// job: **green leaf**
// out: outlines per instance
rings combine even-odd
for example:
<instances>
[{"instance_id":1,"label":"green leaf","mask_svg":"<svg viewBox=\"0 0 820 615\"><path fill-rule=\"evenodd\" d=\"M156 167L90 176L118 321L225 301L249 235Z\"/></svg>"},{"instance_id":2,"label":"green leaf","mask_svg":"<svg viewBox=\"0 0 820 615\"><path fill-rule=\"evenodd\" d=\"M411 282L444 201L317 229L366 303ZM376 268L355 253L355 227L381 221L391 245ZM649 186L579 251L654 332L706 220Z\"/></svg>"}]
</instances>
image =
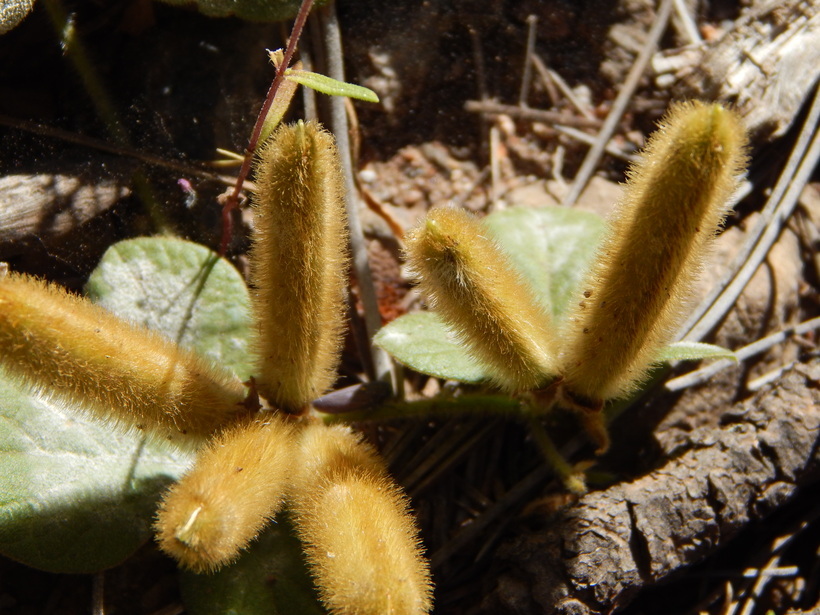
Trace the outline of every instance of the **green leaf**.
<instances>
[{"instance_id":1,"label":"green leaf","mask_svg":"<svg viewBox=\"0 0 820 615\"><path fill-rule=\"evenodd\" d=\"M519 207L496 212L484 218L484 223L491 229L493 236L508 254L515 265L529 282L544 305L549 307L556 318L560 318L565 312L595 253L603 234L604 222L599 216L591 213L563 207L547 207L535 209Z\"/></svg>"},{"instance_id":2,"label":"green leaf","mask_svg":"<svg viewBox=\"0 0 820 615\"><path fill-rule=\"evenodd\" d=\"M0 372L0 553L37 568L55 572L93 572L118 564L152 536L151 525L158 496L167 484L180 477L192 461L192 455L153 441L145 442L143 434L135 431L125 433L106 424L83 417L82 410L57 405L22 389ZM235 369L241 375L247 374L248 294L240 276L229 264L202 246L174 239L137 239L116 244L106 254L87 286L93 298L118 315L145 324Z\"/></svg>"},{"instance_id":3,"label":"green leaf","mask_svg":"<svg viewBox=\"0 0 820 615\"><path fill-rule=\"evenodd\" d=\"M23 392L0 373L0 553L34 567L53 572L90 573L119 564L150 538L155 504L164 487L183 473L192 460L188 454L154 443L144 443L141 434L134 432L125 434Z\"/></svg>"},{"instance_id":4,"label":"green leaf","mask_svg":"<svg viewBox=\"0 0 820 615\"><path fill-rule=\"evenodd\" d=\"M210 17L224 17L235 16L245 20L269 22L286 20L295 17L301 4L301 0L161 0L168 4L184 6L195 5L201 13ZM327 4L327 0L316 0L315 6L321 6Z\"/></svg>"},{"instance_id":5,"label":"green leaf","mask_svg":"<svg viewBox=\"0 0 820 615\"><path fill-rule=\"evenodd\" d=\"M108 250L88 281L86 292L91 299L121 317L167 334L180 344L193 349L203 356L230 368L244 380L252 374L248 344L250 333L250 301L247 288L239 272L229 263L204 246L175 238L138 238L117 243Z\"/></svg>"},{"instance_id":6,"label":"green leaf","mask_svg":"<svg viewBox=\"0 0 820 615\"><path fill-rule=\"evenodd\" d=\"M682 341L673 343L661 350L658 358L658 362L668 362L688 360L711 359L730 359L734 361L738 360L734 352L722 347L710 344L695 342Z\"/></svg>"},{"instance_id":7,"label":"green leaf","mask_svg":"<svg viewBox=\"0 0 820 615\"><path fill-rule=\"evenodd\" d=\"M180 587L187 613L191 615L324 615L325 611L316 600L312 582L305 565L300 542L293 534L290 524L286 518L276 520L251 546L236 563L211 575L200 575L190 572L180 572Z\"/></svg>"},{"instance_id":8,"label":"green leaf","mask_svg":"<svg viewBox=\"0 0 820 615\"><path fill-rule=\"evenodd\" d=\"M384 349L400 363L418 372L441 378L456 380L466 383L477 383L485 380L489 377L486 371L476 363L463 344L458 341L456 336L435 312L418 312L400 317L381 329L374 338L374 344Z\"/></svg>"},{"instance_id":9,"label":"green leaf","mask_svg":"<svg viewBox=\"0 0 820 615\"><path fill-rule=\"evenodd\" d=\"M33 7L34 0L4 0L0 5L0 35L4 34L18 25L29 14Z\"/></svg>"},{"instance_id":10,"label":"green leaf","mask_svg":"<svg viewBox=\"0 0 820 615\"><path fill-rule=\"evenodd\" d=\"M362 100L367 102L378 103L379 99L375 92L365 87L336 80L327 76L309 71L293 69L287 69L285 73L285 78L289 80L311 88L317 91L328 95L341 96Z\"/></svg>"}]
</instances>

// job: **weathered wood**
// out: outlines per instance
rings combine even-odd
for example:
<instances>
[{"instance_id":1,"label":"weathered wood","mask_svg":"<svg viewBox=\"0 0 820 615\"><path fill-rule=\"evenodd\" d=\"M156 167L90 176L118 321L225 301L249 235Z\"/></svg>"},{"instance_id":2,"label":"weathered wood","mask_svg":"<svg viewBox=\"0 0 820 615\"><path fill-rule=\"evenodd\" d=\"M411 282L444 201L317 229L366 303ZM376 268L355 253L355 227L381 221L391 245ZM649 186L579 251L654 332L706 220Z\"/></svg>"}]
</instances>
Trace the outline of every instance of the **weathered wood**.
<instances>
[{"instance_id":1,"label":"weathered wood","mask_svg":"<svg viewBox=\"0 0 820 615\"><path fill-rule=\"evenodd\" d=\"M114 179L94 179L78 175L52 174L24 174L20 175L10 175L0 178L0 245L20 243L33 235L45 240L58 238L77 228L111 207L120 199L130 194L130 189Z\"/></svg>"},{"instance_id":2,"label":"weathered wood","mask_svg":"<svg viewBox=\"0 0 820 615\"><path fill-rule=\"evenodd\" d=\"M604 491L591 493L560 513L545 531L515 537L499 550L497 564L504 572L493 577L496 587L484 600L481 613L586 614L608 612L629 602L641 587L652 584L714 552L750 521L760 519L788 500L799 486L816 478L820 462L820 361L796 367L779 382L749 400L727 410L719 429L705 427L692 432L688 443L663 467L630 483L618 484Z\"/></svg>"},{"instance_id":3,"label":"weathered wood","mask_svg":"<svg viewBox=\"0 0 820 615\"><path fill-rule=\"evenodd\" d=\"M795 118L800 107L820 75L820 0L760 0L747 9L732 29L716 40L697 47L689 47L657 55L652 64L660 73L674 71L678 82L674 89L676 97L720 100L734 103L753 135L762 138L774 138L785 133Z\"/></svg>"}]
</instances>

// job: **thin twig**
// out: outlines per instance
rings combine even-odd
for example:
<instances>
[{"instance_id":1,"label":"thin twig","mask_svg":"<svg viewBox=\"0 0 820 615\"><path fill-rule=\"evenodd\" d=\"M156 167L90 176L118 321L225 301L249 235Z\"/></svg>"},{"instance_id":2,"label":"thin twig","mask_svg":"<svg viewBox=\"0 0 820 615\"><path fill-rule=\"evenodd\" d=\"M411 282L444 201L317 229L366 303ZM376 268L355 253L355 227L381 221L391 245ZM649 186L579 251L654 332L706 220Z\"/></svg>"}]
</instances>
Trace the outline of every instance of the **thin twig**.
<instances>
[{"instance_id":1,"label":"thin twig","mask_svg":"<svg viewBox=\"0 0 820 615\"><path fill-rule=\"evenodd\" d=\"M563 112L535 109L503 104L491 101L481 101L467 100L464 106L465 110L470 112L493 115L507 115L514 118L518 118L549 123L558 123L583 128L598 128L601 124L600 120L574 116Z\"/></svg>"},{"instance_id":2,"label":"thin twig","mask_svg":"<svg viewBox=\"0 0 820 615\"><path fill-rule=\"evenodd\" d=\"M331 128L336 138L341 160L346 192L346 202L353 268L358 283L368 337L371 341L382 324L363 231L359 215L359 198L356 190L350 146L348 122L344 98L335 96L330 99L331 117ZM345 81L341 35L334 2L320 10L321 23L324 35L328 75L332 78L341 81ZM391 383L395 392L397 375L390 358L385 351L372 345L363 351L370 351L376 378Z\"/></svg>"},{"instance_id":3,"label":"thin twig","mask_svg":"<svg viewBox=\"0 0 820 615\"><path fill-rule=\"evenodd\" d=\"M424 471L418 474L411 483L410 477L405 483L405 487L409 495L415 498L433 483L445 472L452 467L469 452L475 449L476 445L493 431L497 430L497 426L493 422L489 422L476 430L468 430L463 434L459 434L458 438L453 441L448 442L449 446L437 450L429 458L424 460Z\"/></svg>"},{"instance_id":4,"label":"thin twig","mask_svg":"<svg viewBox=\"0 0 820 615\"><path fill-rule=\"evenodd\" d=\"M748 591L740 615L750 615L754 612L756 604L760 599L766 587L774 577L783 576L794 576L796 569L789 567L781 567L780 562L786 547L811 524L809 520L802 520L796 529L785 535L777 537L771 545L770 556L763 567L751 571L749 570L744 571L744 576L749 577L751 572L755 582L750 591ZM734 614L737 610L737 606L730 612ZM817 517L816 512L812 517Z\"/></svg>"},{"instance_id":5,"label":"thin twig","mask_svg":"<svg viewBox=\"0 0 820 615\"><path fill-rule=\"evenodd\" d=\"M528 29L523 71L518 102L519 106L526 107L531 83L532 69L532 60L534 53L536 33L537 16L532 14L527 17Z\"/></svg>"},{"instance_id":6,"label":"thin twig","mask_svg":"<svg viewBox=\"0 0 820 615\"><path fill-rule=\"evenodd\" d=\"M91 609L92 615L105 615L104 587L105 577L105 572L103 571L97 573L92 576L92 602Z\"/></svg>"},{"instance_id":7,"label":"thin twig","mask_svg":"<svg viewBox=\"0 0 820 615\"><path fill-rule=\"evenodd\" d=\"M293 58L300 36L308 15L313 4L313 0L303 0L295 20L281 64L278 68L259 113L244 154L244 160L237 177L233 192L226 199L222 212L222 237L220 247L220 254L224 255L230 242L232 225L230 219L231 211L239 206L239 197L243 184L249 173L256 147L264 125L265 119Z\"/></svg>"},{"instance_id":8,"label":"thin twig","mask_svg":"<svg viewBox=\"0 0 820 615\"><path fill-rule=\"evenodd\" d=\"M498 519L507 514L533 493L553 472L546 464L541 464L503 495L495 504L482 513L431 556L430 560L432 569L438 568L463 548L475 541L480 534Z\"/></svg>"},{"instance_id":9,"label":"thin twig","mask_svg":"<svg viewBox=\"0 0 820 615\"><path fill-rule=\"evenodd\" d=\"M674 0L663 0L660 6L654 23L648 34L647 40L629 72L624 84L618 94L593 146L589 150L574 180L570 190L562 201L562 206L571 206L576 202L598 165L606 146L616 129L660 39L667 27Z\"/></svg>"},{"instance_id":10,"label":"thin twig","mask_svg":"<svg viewBox=\"0 0 820 615\"><path fill-rule=\"evenodd\" d=\"M196 163L183 163L140 151L127 146L115 145L103 140L24 120L21 120L0 114L0 124L12 128L43 136L55 138L119 156L130 158L152 166L168 169L189 176L194 176L217 181L231 185L235 182L235 177L217 174L205 167L206 163L199 163L203 166L196 166Z\"/></svg>"},{"instance_id":11,"label":"thin twig","mask_svg":"<svg viewBox=\"0 0 820 615\"><path fill-rule=\"evenodd\" d=\"M532 61L545 83L551 83L560 90L563 95L578 112L587 119L596 121L599 126L601 122L597 120L589 109L578 98L560 74L548 67L538 55L534 53Z\"/></svg>"},{"instance_id":12,"label":"thin twig","mask_svg":"<svg viewBox=\"0 0 820 615\"><path fill-rule=\"evenodd\" d=\"M595 144L596 138L584 132L572 127L555 124L553 127L556 131L581 142L590 145ZM614 157L629 162L635 162L640 158L636 155L626 153L616 146L611 140L605 147L605 151Z\"/></svg>"},{"instance_id":13,"label":"thin twig","mask_svg":"<svg viewBox=\"0 0 820 615\"><path fill-rule=\"evenodd\" d=\"M746 386L746 390L753 394L768 385L779 380L784 374L792 369L799 362L795 361L790 361L788 363L766 373L759 377L747 382Z\"/></svg>"},{"instance_id":14,"label":"thin twig","mask_svg":"<svg viewBox=\"0 0 820 615\"><path fill-rule=\"evenodd\" d=\"M679 32L687 39L690 44L695 45L700 45L703 41L698 30L697 25L692 17L684 0L674 0L676 15L680 24Z\"/></svg>"},{"instance_id":15,"label":"thin twig","mask_svg":"<svg viewBox=\"0 0 820 615\"><path fill-rule=\"evenodd\" d=\"M489 210L494 211L499 209L499 202L501 191L501 177L500 160L501 146L498 126L494 125L490 129L489 134L490 150L491 190Z\"/></svg>"},{"instance_id":16,"label":"thin twig","mask_svg":"<svg viewBox=\"0 0 820 615\"><path fill-rule=\"evenodd\" d=\"M695 341L702 339L725 315L735 302L779 235L783 225L790 215L820 156L820 132L817 128L820 117L820 87L815 93L813 102L797 141L772 193L761 213L760 218L726 274L701 303L682 328L684 339Z\"/></svg>"}]
</instances>

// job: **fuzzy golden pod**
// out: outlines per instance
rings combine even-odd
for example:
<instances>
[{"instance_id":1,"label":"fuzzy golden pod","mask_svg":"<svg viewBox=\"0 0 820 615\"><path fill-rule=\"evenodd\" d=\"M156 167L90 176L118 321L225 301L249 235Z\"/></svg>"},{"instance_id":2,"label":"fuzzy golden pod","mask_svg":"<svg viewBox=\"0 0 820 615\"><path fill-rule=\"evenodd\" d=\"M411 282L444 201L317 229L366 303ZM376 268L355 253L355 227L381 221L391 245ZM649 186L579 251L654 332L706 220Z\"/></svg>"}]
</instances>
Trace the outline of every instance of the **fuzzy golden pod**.
<instances>
[{"instance_id":1,"label":"fuzzy golden pod","mask_svg":"<svg viewBox=\"0 0 820 615\"><path fill-rule=\"evenodd\" d=\"M347 427L315 424L302 431L299 459L300 468L291 493L291 512L297 532L302 542L322 601L331 613L341 615L412 615L428 613L432 607L432 587L428 564L423 557L417 530L406 498L388 476L378 455Z\"/></svg>"},{"instance_id":2,"label":"fuzzy golden pod","mask_svg":"<svg viewBox=\"0 0 820 615\"><path fill-rule=\"evenodd\" d=\"M367 472L375 476L388 476L387 470L381 457L372 447L363 441L361 436L345 425L328 425L315 421L309 421L303 426L299 434L299 471L293 475L296 492L310 490L314 484L323 481L332 481L337 474L347 474L354 470L358 472ZM301 485L299 481L305 481L306 485Z\"/></svg>"},{"instance_id":3,"label":"fuzzy golden pod","mask_svg":"<svg viewBox=\"0 0 820 615\"><path fill-rule=\"evenodd\" d=\"M460 208L432 208L418 227L409 234L406 247L407 262L420 290L471 350L474 356L490 370L493 383L508 391L526 391L546 386L555 376L555 342L552 335L551 318L499 246L489 237L487 228L472 215Z\"/></svg>"},{"instance_id":4,"label":"fuzzy golden pod","mask_svg":"<svg viewBox=\"0 0 820 615\"><path fill-rule=\"evenodd\" d=\"M746 164L746 134L736 114L718 104L690 102L674 105L648 142L640 161L630 170L624 192L595 263L582 287L583 291L567 319L564 334L566 342L562 363L565 390L574 398L594 402L626 396L642 383L662 348L673 340L688 308L689 295L715 235L727 212L727 206Z\"/></svg>"},{"instance_id":5,"label":"fuzzy golden pod","mask_svg":"<svg viewBox=\"0 0 820 615\"><path fill-rule=\"evenodd\" d=\"M0 278L0 344L3 367L8 374L52 399L126 426L143 428L161 435L187 434L206 437L241 413L246 389L235 375L208 362L156 332L125 322L104 309L55 285L50 285L26 275L8 274Z\"/></svg>"},{"instance_id":6,"label":"fuzzy golden pod","mask_svg":"<svg viewBox=\"0 0 820 615\"><path fill-rule=\"evenodd\" d=\"M343 184L337 150L333 136L316 123L300 123L280 126L258 151L255 169L254 224L251 268L252 303L256 328L254 346L257 366L256 381L259 392L275 406L290 411L297 411L326 391L334 383L344 330L348 256L348 245Z\"/></svg>"},{"instance_id":7,"label":"fuzzy golden pod","mask_svg":"<svg viewBox=\"0 0 820 615\"><path fill-rule=\"evenodd\" d=\"M233 561L248 545L281 508L288 488L295 444L294 427L277 415L268 415L239 422L216 437L200 454L193 468L167 491L160 506L155 527L160 548L178 560L183 566L196 572L213 571Z\"/></svg>"}]
</instances>

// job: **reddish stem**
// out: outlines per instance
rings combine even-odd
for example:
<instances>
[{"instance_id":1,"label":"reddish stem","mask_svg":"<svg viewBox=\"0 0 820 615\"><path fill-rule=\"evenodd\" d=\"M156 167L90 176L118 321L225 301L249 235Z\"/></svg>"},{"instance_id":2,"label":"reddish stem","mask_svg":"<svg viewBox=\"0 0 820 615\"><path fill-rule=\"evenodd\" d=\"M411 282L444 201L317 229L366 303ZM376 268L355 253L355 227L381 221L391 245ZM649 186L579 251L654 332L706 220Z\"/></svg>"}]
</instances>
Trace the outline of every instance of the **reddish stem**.
<instances>
[{"instance_id":1,"label":"reddish stem","mask_svg":"<svg viewBox=\"0 0 820 615\"><path fill-rule=\"evenodd\" d=\"M313 5L313 0L303 0L295 20L283 59L269 88L266 98L255 123L232 194L226 198L222 211L222 235L219 254L225 256L232 233L231 211L238 207L239 197L243 184L249 173L252 161L252 157L258 143L265 119L292 59L308 15Z\"/></svg>"}]
</instances>

